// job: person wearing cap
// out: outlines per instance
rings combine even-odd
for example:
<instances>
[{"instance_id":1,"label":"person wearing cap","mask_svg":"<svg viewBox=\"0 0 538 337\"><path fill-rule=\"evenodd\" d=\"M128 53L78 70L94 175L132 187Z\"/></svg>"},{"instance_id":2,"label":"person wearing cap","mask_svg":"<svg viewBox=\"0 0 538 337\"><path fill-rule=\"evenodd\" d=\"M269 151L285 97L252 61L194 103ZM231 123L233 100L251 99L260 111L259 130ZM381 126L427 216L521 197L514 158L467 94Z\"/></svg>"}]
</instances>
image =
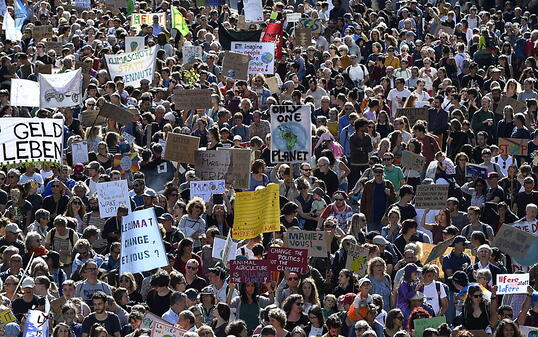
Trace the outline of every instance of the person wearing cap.
<instances>
[{"instance_id":1,"label":"person wearing cap","mask_svg":"<svg viewBox=\"0 0 538 337\"><path fill-rule=\"evenodd\" d=\"M157 195L157 193L152 189L147 188L143 193L143 204L137 207L135 210L140 210L153 208L157 217L158 217L165 213L165 212L164 208L154 203Z\"/></svg>"},{"instance_id":2,"label":"person wearing cap","mask_svg":"<svg viewBox=\"0 0 538 337\"><path fill-rule=\"evenodd\" d=\"M22 318L29 310L40 307L44 310L45 300L43 297L39 297L34 294L35 283L33 277L25 277L21 284L21 288L23 293L22 297L17 298L13 301L12 306L13 313L20 322Z\"/></svg>"},{"instance_id":3,"label":"person wearing cap","mask_svg":"<svg viewBox=\"0 0 538 337\"><path fill-rule=\"evenodd\" d=\"M384 169L383 165L375 164L372 169L375 178L365 183L360 205L360 212L366 215L369 230L375 230L380 231L382 226L381 221L387 206L394 203L396 201L396 197L393 185L389 180L384 179ZM380 188L383 190L384 194L376 194L375 191Z\"/></svg>"},{"instance_id":4,"label":"person wearing cap","mask_svg":"<svg viewBox=\"0 0 538 337\"><path fill-rule=\"evenodd\" d=\"M502 201L505 200L505 194L503 189L498 185L499 179L499 173L495 172L489 172L487 176L487 180L489 187L489 188L486 195L486 202L492 202L496 204L497 204Z\"/></svg>"},{"instance_id":5,"label":"person wearing cap","mask_svg":"<svg viewBox=\"0 0 538 337\"><path fill-rule=\"evenodd\" d=\"M214 289L214 292L218 302L225 302L228 295L229 287L228 283L226 280L226 273L224 269L218 266L208 269L207 279L208 278L210 286ZM236 289L233 290L232 298L239 295Z\"/></svg>"},{"instance_id":6,"label":"person wearing cap","mask_svg":"<svg viewBox=\"0 0 538 337\"><path fill-rule=\"evenodd\" d=\"M19 254L24 255L26 252L26 248L23 242L19 240L19 236L22 231L16 223L10 223L5 226L5 234L0 239L0 247L7 246L13 246L19 249Z\"/></svg>"},{"instance_id":7,"label":"person wearing cap","mask_svg":"<svg viewBox=\"0 0 538 337\"><path fill-rule=\"evenodd\" d=\"M186 309L187 301L187 295L182 292L174 291L170 297L170 309L164 313L161 317L168 322L174 325L178 323L179 319L179 315L182 311Z\"/></svg>"},{"instance_id":8,"label":"person wearing cap","mask_svg":"<svg viewBox=\"0 0 538 337\"><path fill-rule=\"evenodd\" d=\"M210 325L215 317L215 312L216 296L214 288L211 286L206 286L200 291L199 298L200 303L197 306L199 309L202 316L202 322L205 324Z\"/></svg>"},{"instance_id":9,"label":"person wearing cap","mask_svg":"<svg viewBox=\"0 0 538 337\"><path fill-rule=\"evenodd\" d=\"M12 323L9 323L3 328L5 337L19 337L20 332L21 334L21 329L19 324L14 322L10 322Z\"/></svg>"},{"instance_id":10,"label":"person wearing cap","mask_svg":"<svg viewBox=\"0 0 538 337\"><path fill-rule=\"evenodd\" d=\"M9 260L4 263L9 266L4 272L0 273L0 278L2 282L5 282L8 277L12 275L15 276L20 279L24 276L23 269L23 260L22 256L16 253L10 256Z\"/></svg>"}]
</instances>

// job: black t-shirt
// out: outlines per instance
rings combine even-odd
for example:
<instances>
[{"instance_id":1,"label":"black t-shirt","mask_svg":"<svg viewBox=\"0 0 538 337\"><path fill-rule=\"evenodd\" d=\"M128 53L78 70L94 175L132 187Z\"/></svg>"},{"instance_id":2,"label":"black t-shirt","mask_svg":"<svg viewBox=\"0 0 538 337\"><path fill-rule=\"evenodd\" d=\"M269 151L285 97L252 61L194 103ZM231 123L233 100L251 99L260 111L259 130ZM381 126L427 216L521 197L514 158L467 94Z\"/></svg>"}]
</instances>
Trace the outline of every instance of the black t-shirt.
<instances>
[{"instance_id":1,"label":"black t-shirt","mask_svg":"<svg viewBox=\"0 0 538 337\"><path fill-rule=\"evenodd\" d=\"M538 192L534 191L533 190L531 194L527 194L523 191L524 192L519 192L516 197L515 203L517 204L517 214L518 218L522 218L525 216L526 212L526 206L531 203L538 204Z\"/></svg>"},{"instance_id":2,"label":"black t-shirt","mask_svg":"<svg viewBox=\"0 0 538 337\"><path fill-rule=\"evenodd\" d=\"M91 328L95 323L99 323L100 325L105 327L109 335L114 335L116 332L121 333L121 327L119 319L117 315L111 312L107 312L107 316L105 320L98 320L95 315L95 313L91 314L85 318L82 324L82 333L89 334Z\"/></svg>"},{"instance_id":3,"label":"black t-shirt","mask_svg":"<svg viewBox=\"0 0 538 337\"><path fill-rule=\"evenodd\" d=\"M8 201L8 195L4 190L0 189L0 205L6 205Z\"/></svg>"},{"instance_id":4,"label":"black t-shirt","mask_svg":"<svg viewBox=\"0 0 538 337\"><path fill-rule=\"evenodd\" d=\"M192 288L197 290L200 292L203 288L207 286L207 284L206 280L198 276L195 276L195 278L192 283L187 285L186 289L190 289Z\"/></svg>"},{"instance_id":5,"label":"black t-shirt","mask_svg":"<svg viewBox=\"0 0 538 337\"><path fill-rule=\"evenodd\" d=\"M147 303L150 311L154 314L158 316L162 316L170 307L170 297L172 292L170 290L167 295L163 296L159 296L156 290L152 289L148 294L147 299Z\"/></svg>"},{"instance_id":6,"label":"black t-shirt","mask_svg":"<svg viewBox=\"0 0 538 337\"><path fill-rule=\"evenodd\" d=\"M414 219L417 215L416 211L414 206L410 204L403 205L403 206L399 205L399 203L394 203L387 208L387 212L384 214L388 217L388 213L392 208L396 207L398 208L400 212L401 222L408 219Z\"/></svg>"},{"instance_id":7,"label":"black t-shirt","mask_svg":"<svg viewBox=\"0 0 538 337\"><path fill-rule=\"evenodd\" d=\"M299 320L294 322L288 321L287 322L285 328L286 330L291 331L292 331L294 327L299 326L303 327L303 328L307 326L310 322L307 316L303 313L301 313L301 316Z\"/></svg>"},{"instance_id":8,"label":"black t-shirt","mask_svg":"<svg viewBox=\"0 0 538 337\"><path fill-rule=\"evenodd\" d=\"M43 297L38 297L34 295L32 301L30 302L26 302L22 297L20 298L15 299L12 304L12 309L15 316L20 322L22 318L29 310L31 310L38 308L37 307L45 305L45 301Z\"/></svg>"}]
</instances>

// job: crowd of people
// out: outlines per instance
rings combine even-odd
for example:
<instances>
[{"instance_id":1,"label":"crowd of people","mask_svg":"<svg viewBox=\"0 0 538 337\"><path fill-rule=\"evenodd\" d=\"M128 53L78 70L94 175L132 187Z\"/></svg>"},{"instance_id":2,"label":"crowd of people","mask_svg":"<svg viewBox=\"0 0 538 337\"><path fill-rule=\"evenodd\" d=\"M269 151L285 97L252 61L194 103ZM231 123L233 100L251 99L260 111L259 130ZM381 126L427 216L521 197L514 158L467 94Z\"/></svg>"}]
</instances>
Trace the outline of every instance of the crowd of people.
<instances>
[{"instance_id":1,"label":"crowd of people","mask_svg":"<svg viewBox=\"0 0 538 337\"><path fill-rule=\"evenodd\" d=\"M24 328L29 309L47 312L52 337L136 337L153 335L148 320L165 322L185 330L184 337L426 337L471 336L522 337L538 325L538 252L530 250L523 262L491 243L503 226L513 226L538 236L538 65L538 8L536 0L401 0L263 1L263 21L244 24L252 1L222 2L179 0L130 1L119 11L107 7L108 1L92 0L90 9L56 1L8 0L3 7L3 23L20 17L21 5L28 10L19 40L0 36L0 121L12 117L64 119L64 164L34 163L4 165L0 173L0 289L0 312L12 310L13 319L0 319L0 334L9 337L34 336ZM264 259L269 246L286 246L285 233L292 230L324 231L328 238L326 257L309 257L307 273L275 272L268 283L230 283L229 264L211 256L216 236L227 236L234 225L234 200L237 192L260 190L271 183L280 185L281 229L238 242L237 259ZM100 217L97 183L126 179L132 210L154 208L170 265L136 274L120 273L121 246L121 219L129 210L119 206L116 217ZM190 197L189 183L198 179L194 165L165 161L163 151L169 133L197 136L206 152L224 148L251 149L249 189L239 189L227 180L225 193L207 201ZM87 65L82 105L57 109L29 108L10 105L11 79L37 80L39 71L50 64L54 74L74 71L82 61ZM270 108L274 105L299 105L311 108L312 150L308 161L293 164L271 162ZM222 65L228 38L258 32L261 36L271 23L283 23L276 44L274 74L250 74L247 81L225 76ZM104 56L126 52L125 38L143 36L147 47L158 46L154 79L142 80L137 88L109 75ZM446 208L435 210L415 208L414 198L419 184L449 185ZM173 88L212 89L211 108L191 110L173 103ZM525 293L497 295L497 274L529 274L530 283ZM111 118L92 117L106 102L134 111L133 122L123 125ZM368 249L366 272L362 276L348 264L348 252L358 245ZM288 22L288 15L297 13L311 23L311 40L300 43L294 32L302 23ZM451 248L441 259L425 262L425 246L452 240ZM157 14L151 24L131 25L131 13L166 13L166 24L160 23ZM115 164L114 155L135 152L139 163L126 172ZM88 163L73 162L72 143L87 141ZM425 158L422 169L401 165L405 150ZM202 46L203 56L183 63L183 46ZM444 317L440 324L418 332L415 319ZM519 139L526 151L511 153L501 140L505 138ZM53 37L34 39L34 26L53 26ZM468 175L467 164L476 164L488 171L482 176ZM184 23L171 27L171 12L178 12ZM60 42L61 50L48 49L50 42Z\"/></svg>"}]
</instances>

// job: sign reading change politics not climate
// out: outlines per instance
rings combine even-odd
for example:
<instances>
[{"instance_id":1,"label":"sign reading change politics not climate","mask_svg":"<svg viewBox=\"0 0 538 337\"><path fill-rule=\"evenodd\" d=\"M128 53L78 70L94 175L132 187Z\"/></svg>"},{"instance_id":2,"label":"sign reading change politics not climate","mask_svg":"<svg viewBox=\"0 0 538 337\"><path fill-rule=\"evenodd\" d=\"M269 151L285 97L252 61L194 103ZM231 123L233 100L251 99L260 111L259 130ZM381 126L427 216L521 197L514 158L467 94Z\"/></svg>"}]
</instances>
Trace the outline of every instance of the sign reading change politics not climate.
<instances>
[{"instance_id":1,"label":"sign reading change politics not climate","mask_svg":"<svg viewBox=\"0 0 538 337\"><path fill-rule=\"evenodd\" d=\"M63 119L21 118L0 118L0 165L28 163L33 162L44 162L62 164L63 142Z\"/></svg>"},{"instance_id":2,"label":"sign reading change politics not climate","mask_svg":"<svg viewBox=\"0 0 538 337\"><path fill-rule=\"evenodd\" d=\"M146 79L152 82L155 70L155 61L157 50L157 46L153 46L155 47L133 52L113 55L105 55L106 62L108 67L111 79L118 77L122 77L125 84L128 85L132 85L139 88L141 79Z\"/></svg>"},{"instance_id":3,"label":"sign reading change politics not climate","mask_svg":"<svg viewBox=\"0 0 538 337\"><path fill-rule=\"evenodd\" d=\"M301 105L287 105L277 106L273 105L271 108L271 163L298 163L308 161L311 153L311 128L310 107Z\"/></svg>"}]
</instances>

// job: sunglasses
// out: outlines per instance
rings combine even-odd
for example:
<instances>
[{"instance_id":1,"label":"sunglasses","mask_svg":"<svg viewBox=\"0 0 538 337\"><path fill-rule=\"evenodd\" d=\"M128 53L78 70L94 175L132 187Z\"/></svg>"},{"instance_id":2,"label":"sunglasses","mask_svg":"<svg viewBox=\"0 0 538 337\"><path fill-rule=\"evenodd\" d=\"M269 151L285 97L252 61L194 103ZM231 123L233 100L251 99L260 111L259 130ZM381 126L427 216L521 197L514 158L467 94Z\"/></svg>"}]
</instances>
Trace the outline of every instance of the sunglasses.
<instances>
[{"instance_id":1,"label":"sunglasses","mask_svg":"<svg viewBox=\"0 0 538 337\"><path fill-rule=\"evenodd\" d=\"M338 201L344 201L344 199L342 198L336 198L333 200Z\"/></svg>"},{"instance_id":2,"label":"sunglasses","mask_svg":"<svg viewBox=\"0 0 538 337\"><path fill-rule=\"evenodd\" d=\"M193 266L188 266L186 268L191 270L195 270L199 267Z\"/></svg>"},{"instance_id":3,"label":"sunglasses","mask_svg":"<svg viewBox=\"0 0 538 337\"><path fill-rule=\"evenodd\" d=\"M53 185L50 187L54 188L58 188L61 186L59 185Z\"/></svg>"},{"instance_id":4,"label":"sunglasses","mask_svg":"<svg viewBox=\"0 0 538 337\"><path fill-rule=\"evenodd\" d=\"M72 202L72 204L77 205L81 205L81 202L77 201L73 201L75 202Z\"/></svg>"},{"instance_id":5,"label":"sunglasses","mask_svg":"<svg viewBox=\"0 0 538 337\"><path fill-rule=\"evenodd\" d=\"M299 278L297 277L290 277L289 276L288 281L296 280L295 281L299 280Z\"/></svg>"},{"instance_id":6,"label":"sunglasses","mask_svg":"<svg viewBox=\"0 0 538 337\"><path fill-rule=\"evenodd\" d=\"M483 294L477 294L473 295L473 298L482 298L483 296Z\"/></svg>"}]
</instances>

